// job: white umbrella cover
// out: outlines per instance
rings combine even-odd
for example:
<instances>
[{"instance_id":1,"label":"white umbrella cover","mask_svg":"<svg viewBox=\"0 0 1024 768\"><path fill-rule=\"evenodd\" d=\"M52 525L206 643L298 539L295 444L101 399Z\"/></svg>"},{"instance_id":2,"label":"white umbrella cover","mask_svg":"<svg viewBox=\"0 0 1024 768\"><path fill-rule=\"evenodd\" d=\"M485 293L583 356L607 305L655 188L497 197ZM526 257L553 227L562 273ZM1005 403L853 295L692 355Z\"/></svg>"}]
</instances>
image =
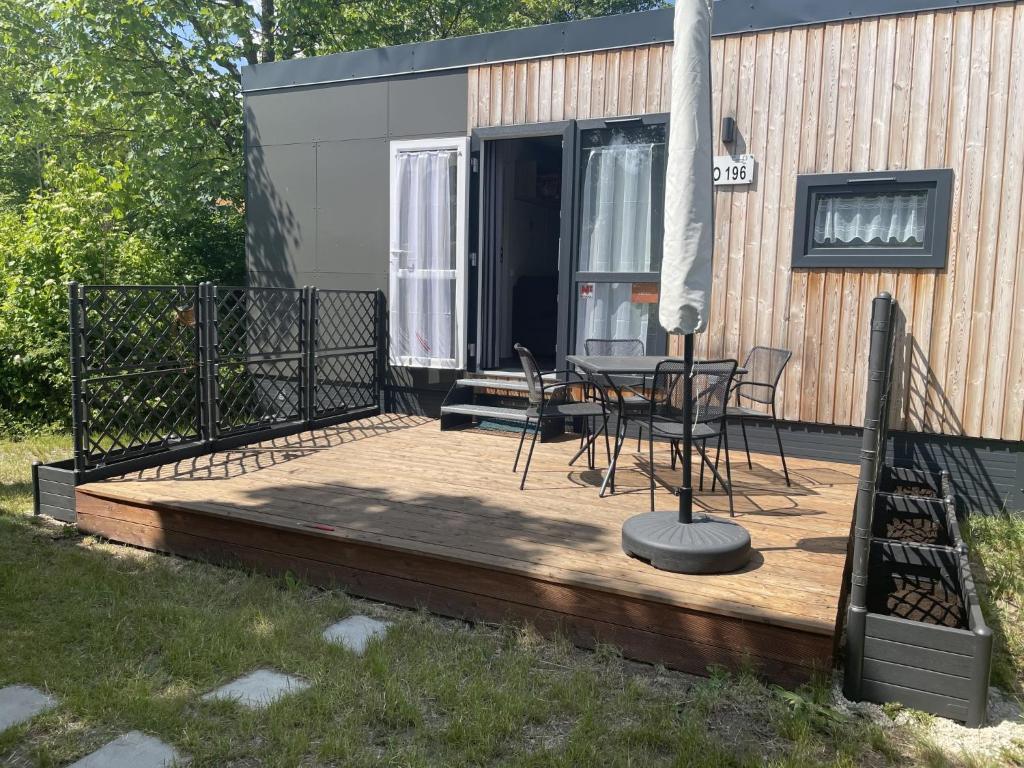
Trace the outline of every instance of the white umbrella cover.
<instances>
[{"instance_id":1,"label":"white umbrella cover","mask_svg":"<svg viewBox=\"0 0 1024 768\"><path fill-rule=\"evenodd\" d=\"M663 253L659 316L660 324L670 333L688 334L703 331L707 324L712 280L713 220L713 158L710 55L712 10L710 0L677 0L675 7L671 100L671 125L668 149Z\"/></svg>"},{"instance_id":2,"label":"white umbrella cover","mask_svg":"<svg viewBox=\"0 0 1024 768\"><path fill-rule=\"evenodd\" d=\"M706 328L712 277L713 216L712 189L712 141L710 79L711 0L676 0L671 103L671 120L665 208L665 226L659 319L666 331L684 334L684 374L682 389L682 478L677 492L678 512L653 511L633 516L622 524L622 548L626 553L662 570L685 573L724 573L744 567L752 554L750 533L734 522L707 515L693 516L691 458L693 334Z\"/></svg>"}]
</instances>

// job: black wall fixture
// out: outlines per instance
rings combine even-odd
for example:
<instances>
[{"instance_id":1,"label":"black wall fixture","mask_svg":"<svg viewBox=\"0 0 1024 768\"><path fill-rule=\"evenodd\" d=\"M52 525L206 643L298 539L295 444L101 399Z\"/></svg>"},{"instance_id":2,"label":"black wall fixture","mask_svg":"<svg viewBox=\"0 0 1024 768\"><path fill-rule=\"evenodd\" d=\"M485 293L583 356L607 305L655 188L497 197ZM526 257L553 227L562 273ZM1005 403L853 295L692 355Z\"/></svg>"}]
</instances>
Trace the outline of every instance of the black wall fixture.
<instances>
[{"instance_id":1,"label":"black wall fixture","mask_svg":"<svg viewBox=\"0 0 1024 768\"><path fill-rule=\"evenodd\" d=\"M721 130L721 139L722 143L728 145L733 143L735 139L735 131L736 123L734 117L724 117L722 121Z\"/></svg>"}]
</instances>

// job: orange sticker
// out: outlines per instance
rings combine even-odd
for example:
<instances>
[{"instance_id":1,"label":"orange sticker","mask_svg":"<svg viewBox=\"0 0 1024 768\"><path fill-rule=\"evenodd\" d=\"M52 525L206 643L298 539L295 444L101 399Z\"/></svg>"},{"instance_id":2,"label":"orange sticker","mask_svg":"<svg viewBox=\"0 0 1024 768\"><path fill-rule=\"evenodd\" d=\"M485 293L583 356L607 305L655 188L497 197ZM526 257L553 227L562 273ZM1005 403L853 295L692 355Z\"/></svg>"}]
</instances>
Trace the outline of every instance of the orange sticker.
<instances>
[{"instance_id":1,"label":"orange sticker","mask_svg":"<svg viewBox=\"0 0 1024 768\"><path fill-rule=\"evenodd\" d=\"M652 282L636 282L632 283L631 298L631 302L637 304L654 304L658 302L659 296L659 284Z\"/></svg>"}]
</instances>

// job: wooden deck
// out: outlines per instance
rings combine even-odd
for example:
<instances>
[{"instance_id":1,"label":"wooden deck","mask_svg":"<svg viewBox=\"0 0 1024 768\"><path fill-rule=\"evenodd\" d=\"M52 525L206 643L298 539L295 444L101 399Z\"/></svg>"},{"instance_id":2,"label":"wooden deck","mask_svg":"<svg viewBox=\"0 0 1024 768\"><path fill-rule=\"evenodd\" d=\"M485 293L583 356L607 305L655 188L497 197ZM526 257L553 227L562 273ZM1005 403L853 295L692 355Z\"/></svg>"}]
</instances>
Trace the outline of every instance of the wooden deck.
<instances>
[{"instance_id":1,"label":"wooden deck","mask_svg":"<svg viewBox=\"0 0 1024 768\"><path fill-rule=\"evenodd\" d=\"M752 471L734 451L737 518L750 531L756 553L742 572L714 577L667 574L622 554L619 528L627 517L647 509L646 460L624 449L617 495L599 500L600 471L566 467L577 442L568 439L538 445L526 492L520 492L511 468L516 436L471 430L441 433L434 419L386 415L168 465L138 474L80 486L77 491L79 528L117 541L222 562L239 562L268 571L290 570L318 583L337 584L355 594L468 618L529 620L543 630L562 629L581 645L610 641L631 657L701 673L711 664L735 665L751 660L769 677L786 683L804 679L815 666L830 665L856 484L856 466L792 459L793 487L786 489L777 456L755 455ZM727 510L725 495L704 493L696 497L707 508ZM666 450L655 456L661 479L673 483ZM660 507L674 508L675 498L661 488Z\"/></svg>"}]
</instances>

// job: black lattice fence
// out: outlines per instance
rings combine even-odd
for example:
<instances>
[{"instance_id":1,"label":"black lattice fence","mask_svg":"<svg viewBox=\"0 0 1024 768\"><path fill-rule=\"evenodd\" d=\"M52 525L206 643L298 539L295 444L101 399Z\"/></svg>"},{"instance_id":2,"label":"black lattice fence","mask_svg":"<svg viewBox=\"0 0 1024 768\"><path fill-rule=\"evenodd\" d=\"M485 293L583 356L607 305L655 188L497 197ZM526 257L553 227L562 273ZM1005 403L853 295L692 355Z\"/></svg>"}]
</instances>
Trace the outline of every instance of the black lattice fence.
<instances>
[{"instance_id":1,"label":"black lattice fence","mask_svg":"<svg viewBox=\"0 0 1024 768\"><path fill-rule=\"evenodd\" d=\"M153 464L187 454L193 455L358 416L378 407L384 360L380 347L383 298L379 292L275 288L218 287L206 283L194 286L70 286L71 359L76 471L94 478Z\"/></svg>"},{"instance_id":2,"label":"black lattice fence","mask_svg":"<svg viewBox=\"0 0 1024 768\"><path fill-rule=\"evenodd\" d=\"M332 290L319 290L314 294L313 333L314 344L312 378L313 383L311 410L315 418L328 417L356 408L366 408L377 402L380 386L378 346L380 327L378 312L378 295L374 292L363 292Z\"/></svg>"},{"instance_id":3,"label":"black lattice fence","mask_svg":"<svg viewBox=\"0 0 1024 768\"><path fill-rule=\"evenodd\" d=\"M257 430L301 420L306 416L303 404L308 382L306 373L307 327L311 291L303 289L248 288L214 288L212 297L214 341L212 345L216 374L213 379L217 389L213 392L214 418L218 434L225 435Z\"/></svg>"},{"instance_id":4,"label":"black lattice fence","mask_svg":"<svg viewBox=\"0 0 1024 768\"><path fill-rule=\"evenodd\" d=\"M73 396L76 402L75 449L81 467L91 467L121 461L203 439L202 378L198 291L196 287L130 286L73 286L70 301Z\"/></svg>"}]
</instances>

